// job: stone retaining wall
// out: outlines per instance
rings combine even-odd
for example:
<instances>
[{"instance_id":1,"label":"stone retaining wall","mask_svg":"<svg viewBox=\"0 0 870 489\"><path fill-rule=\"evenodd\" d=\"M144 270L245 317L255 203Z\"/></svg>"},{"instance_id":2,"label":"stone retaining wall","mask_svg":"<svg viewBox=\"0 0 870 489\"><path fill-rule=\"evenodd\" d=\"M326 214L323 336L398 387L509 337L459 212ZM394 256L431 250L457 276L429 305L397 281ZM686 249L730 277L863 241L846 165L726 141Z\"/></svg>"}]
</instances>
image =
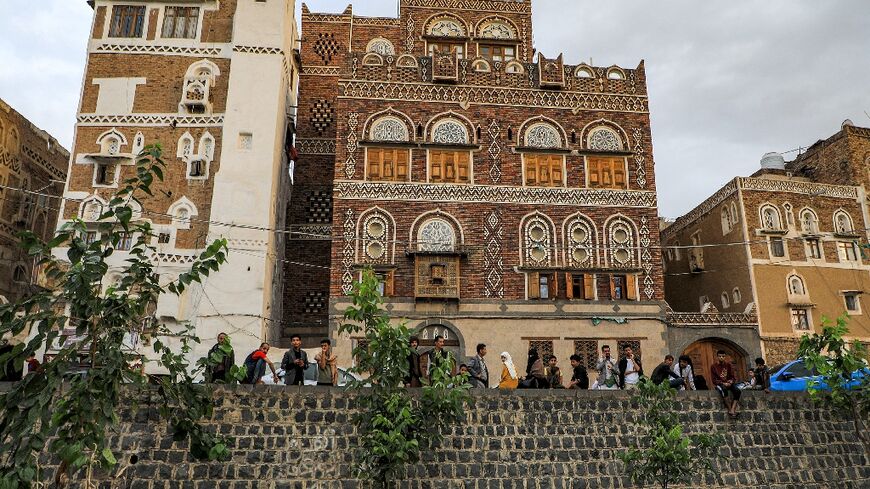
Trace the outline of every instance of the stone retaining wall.
<instances>
[{"instance_id":1,"label":"stone retaining wall","mask_svg":"<svg viewBox=\"0 0 870 489\"><path fill-rule=\"evenodd\" d=\"M186 488L325 488L355 488L361 485L351 477L355 429L350 421L354 408L354 396L336 389L241 386L217 390L218 408L213 422L223 434L232 435L237 443L232 460L225 463L192 463L184 445L173 443L154 412L124 413L122 430L113 442L123 469L118 477L100 480L99 487L141 489ZM632 488L616 455L633 441L640 414L625 392L491 391L476 393L465 422L450 430L441 448L424 456L423 463L410 467L402 488L537 488ZM729 421L712 391L680 395L684 421L690 432L722 431L727 440L716 463L721 472L721 479L698 480L689 487L706 488L810 489L819 488L870 489L870 462L850 423L832 418L829 412L814 407L804 395L745 393L743 413L739 421Z\"/></svg>"}]
</instances>

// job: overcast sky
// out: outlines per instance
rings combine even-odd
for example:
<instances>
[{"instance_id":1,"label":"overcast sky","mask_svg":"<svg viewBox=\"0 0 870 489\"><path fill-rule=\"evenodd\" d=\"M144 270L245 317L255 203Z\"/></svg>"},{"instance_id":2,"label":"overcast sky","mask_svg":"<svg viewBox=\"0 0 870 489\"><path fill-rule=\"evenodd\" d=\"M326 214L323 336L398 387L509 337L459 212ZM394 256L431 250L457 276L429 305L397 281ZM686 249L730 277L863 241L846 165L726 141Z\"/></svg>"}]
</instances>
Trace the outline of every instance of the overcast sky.
<instances>
[{"instance_id":1,"label":"overcast sky","mask_svg":"<svg viewBox=\"0 0 870 489\"><path fill-rule=\"evenodd\" d=\"M785 152L833 135L847 117L862 126L870 126L870 52L870 0L739 0L712 2L692 0L534 0L535 47L550 57L564 51L568 64L591 59L599 66L617 65L632 68L645 58L649 85L654 147L661 214L675 218L694 207L734 176L754 173L764 152ZM39 126L49 131L67 147L71 144L92 12L84 0L0 0L0 96ZM354 8L357 15L396 15L396 0L358 0ZM309 0L311 11L342 11L349 1Z\"/></svg>"}]
</instances>

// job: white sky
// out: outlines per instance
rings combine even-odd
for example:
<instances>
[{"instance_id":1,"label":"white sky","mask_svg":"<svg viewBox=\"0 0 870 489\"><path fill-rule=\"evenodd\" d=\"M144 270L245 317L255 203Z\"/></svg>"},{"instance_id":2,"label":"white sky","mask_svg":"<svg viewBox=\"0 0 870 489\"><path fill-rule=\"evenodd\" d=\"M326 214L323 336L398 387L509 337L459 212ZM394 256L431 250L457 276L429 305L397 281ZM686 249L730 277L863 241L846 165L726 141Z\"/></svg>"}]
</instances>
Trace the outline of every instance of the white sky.
<instances>
[{"instance_id":1,"label":"white sky","mask_svg":"<svg viewBox=\"0 0 870 489\"><path fill-rule=\"evenodd\" d=\"M535 47L549 57L564 51L567 63L592 60L599 66L617 65L632 68L645 58L648 77L660 212L665 216L677 217L697 205L733 176L754 173L763 153L805 147L836 132L846 117L863 126L870 126L870 2L866 0L738 0L715 2L692 0L534 0ZM0 0L0 97L40 127L48 131L67 147L71 146L92 12L85 0ZM354 7L357 15L395 15L397 0L359 0ZM349 1L309 0L311 11L343 11Z\"/></svg>"}]
</instances>

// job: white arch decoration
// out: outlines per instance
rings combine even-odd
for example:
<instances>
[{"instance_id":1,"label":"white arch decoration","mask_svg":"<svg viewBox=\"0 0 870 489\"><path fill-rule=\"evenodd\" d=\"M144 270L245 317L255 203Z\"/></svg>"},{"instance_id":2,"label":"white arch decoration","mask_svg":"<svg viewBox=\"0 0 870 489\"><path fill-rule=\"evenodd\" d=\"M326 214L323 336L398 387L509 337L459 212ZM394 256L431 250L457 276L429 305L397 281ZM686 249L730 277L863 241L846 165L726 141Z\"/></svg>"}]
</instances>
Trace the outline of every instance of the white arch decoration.
<instances>
[{"instance_id":1,"label":"white arch decoration","mask_svg":"<svg viewBox=\"0 0 870 489\"><path fill-rule=\"evenodd\" d=\"M396 225L393 216L385 210L379 207L374 207L363 212L357 222L357 261L364 263L374 263L391 264L395 262Z\"/></svg>"},{"instance_id":2,"label":"white arch decoration","mask_svg":"<svg viewBox=\"0 0 870 489\"><path fill-rule=\"evenodd\" d=\"M468 144L470 139L466 125L457 119L449 118L445 118L435 123L431 132L432 142L440 144Z\"/></svg>"},{"instance_id":3,"label":"white arch decoration","mask_svg":"<svg viewBox=\"0 0 870 489\"><path fill-rule=\"evenodd\" d=\"M537 267L550 267L558 265L558 258L555 226L552 220L544 214L536 211L523 217L520 226L520 240L522 244L520 260L523 265Z\"/></svg>"},{"instance_id":4,"label":"white arch decoration","mask_svg":"<svg viewBox=\"0 0 870 489\"><path fill-rule=\"evenodd\" d=\"M185 196L183 196L169 207L167 212L172 218L172 225L178 229L190 229L191 225L191 219L198 216L198 210L195 204L190 199Z\"/></svg>"},{"instance_id":5,"label":"white arch decoration","mask_svg":"<svg viewBox=\"0 0 870 489\"><path fill-rule=\"evenodd\" d=\"M438 219L449 223L453 230L456 240L455 245L460 246L464 243L464 231L458 220L450 214L439 209L424 213L417 217L412 224L410 229L409 240L412 243L417 243L417 248L424 251L420 246L421 242L420 237L420 232L424 224L431 220Z\"/></svg>"},{"instance_id":6,"label":"white arch decoration","mask_svg":"<svg viewBox=\"0 0 870 489\"><path fill-rule=\"evenodd\" d=\"M608 266L616 268L631 268L639 263L638 257L640 253L637 240L638 232L635 223L629 218L621 214L618 214L608 219L605 224L605 233L607 241L607 258L606 262Z\"/></svg>"},{"instance_id":7,"label":"white arch decoration","mask_svg":"<svg viewBox=\"0 0 870 489\"><path fill-rule=\"evenodd\" d=\"M376 37L369 42L366 48L366 52L371 53L376 53L382 56L394 56L396 53L393 43L382 37Z\"/></svg>"},{"instance_id":8,"label":"white arch decoration","mask_svg":"<svg viewBox=\"0 0 870 489\"><path fill-rule=\"evenodd\" d=\"M624 144L622 139L616 131L609 127L601 125L589 130L586 142L588 149L602 151L624 151Z\"/></svg>"}]
</instances>

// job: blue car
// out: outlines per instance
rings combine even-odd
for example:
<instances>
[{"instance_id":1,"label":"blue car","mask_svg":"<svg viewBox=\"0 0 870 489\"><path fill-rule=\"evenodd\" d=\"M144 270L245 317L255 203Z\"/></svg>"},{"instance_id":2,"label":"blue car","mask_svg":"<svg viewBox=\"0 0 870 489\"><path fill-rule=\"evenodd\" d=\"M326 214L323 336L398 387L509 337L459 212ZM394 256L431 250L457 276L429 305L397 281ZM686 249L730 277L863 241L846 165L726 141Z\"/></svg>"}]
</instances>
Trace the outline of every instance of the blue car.
<instances>
[{"instance_id":1,"label":"blue car","mask_svg":"<svg viewBox=\"0 0 870 489\"><path fill-rule=\"evenodd\" d=\"M802 360L796 360L789 363L775 367L771 369L771 391L798 392L807 391L814 381L821 381L821 378L815 370L807 367ZM862 379L870 374L870 370L864 369L853 373L851 384L854 388L861 383ZM819 385L825 387L824 382Z\"/></svg>"}]
</instances>

